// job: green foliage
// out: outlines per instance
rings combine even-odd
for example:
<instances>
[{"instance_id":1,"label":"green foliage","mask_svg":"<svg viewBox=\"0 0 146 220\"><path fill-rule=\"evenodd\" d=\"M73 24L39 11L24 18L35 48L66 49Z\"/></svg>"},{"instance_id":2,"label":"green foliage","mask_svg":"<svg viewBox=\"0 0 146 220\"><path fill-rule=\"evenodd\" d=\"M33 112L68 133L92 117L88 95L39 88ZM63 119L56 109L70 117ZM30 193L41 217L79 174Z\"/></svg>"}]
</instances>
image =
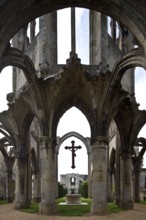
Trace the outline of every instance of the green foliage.
<instances>
[{"instance_id":1,"label":"green foliage","mask_svg":"<svg viewBox=\"0 0 146 220\"><path fill-rule=\"evenodd\" d=\"M85 181L80 185L79 192L80 193L82 197L87 198L88 198L88 183L89 182Z\"/></svg>"},{"instance_id":2,"label":"green foliage","mask_svg":"<svg viewBox=\"0 0 146 220\"><path fill-rule=\"evenodd\" d=\"M62 185L58 182L58 198L64 197L67 193L67 189L64 189Z\"/></svg>"},{"instance_id":3,"label":"green foliage","mask_svg":"<svg viewBox=\"0 0 146 220\"><path fill-rule=\"evenodd\" d=\"M58 205L60 203L64 203L65 201L65 197L60 198L56 199L56 204Z\"/></svg>"}]
</instances>

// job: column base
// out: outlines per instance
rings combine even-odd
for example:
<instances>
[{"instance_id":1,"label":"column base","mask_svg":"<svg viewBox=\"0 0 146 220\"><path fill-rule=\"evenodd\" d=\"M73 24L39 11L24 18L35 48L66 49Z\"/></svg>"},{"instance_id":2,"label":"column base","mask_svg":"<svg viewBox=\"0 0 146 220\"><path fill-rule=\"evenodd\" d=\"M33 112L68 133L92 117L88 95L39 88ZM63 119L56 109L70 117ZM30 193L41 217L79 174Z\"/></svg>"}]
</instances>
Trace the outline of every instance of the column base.
<instances>
[{"instance_id":1,"label":"column base","mask_svg":"<svg viewBox=\"0 0 146 220\"><path fill-rule=\"evenodd\" d=\"M16 211L17 210L25 208L29 208L30 207L30 203L27 201L16 201L14 202L15 206Z\"/></svg>"},{"instance_id":2,"label":"column base","mask_svg":"<svg viewBox=\"0 0 146 220\"><path fill-rule=\"evenodd\" d=\"M12 203L13 202L13 198L11 197L7 197L6 200L8 203Z\"/></svg>"},{"instance_id":3,"label":"column base","mask_svg":"<svg viewBox=\"0 0 146 220\"><path fill-rule=\"evenodd\" d=\"M114 202L114 198L110 197L108 198L107 199L108 204L109 203L113 203Z\"/></svg>"},{"instance_id":4,"label":"column base","mask_svg":"<svg viewBox=\"0 0 146 220\"><path fill-rule=\"evenodd\" d=\"M134 207L134 202L132 201L122 201L121 204L121 208L127 210L132 210Z\"/></svg>"},{"instance_id":5,"label":"column base","mask_svg":"<svg viewBox=\"0 0 146 220\"><path fill-rule=\"evenodd\" d=\"M107 213L107 204L92 204L91 207L91 213L95 215L103 215Z\"/></svg>"},{"instance_id":6,"label":"column base","mask_svg":"<svg viewBox=\"0 0 146 220\"><path fill-rule=\"evenodd\" d=\"M40 197L36 197L32 199L32 202L35 203L39 203L41 201Z\"/></svg>"},{"instance_id":7,"label":"column base","mask_svg":"<svg viewBox=\"0 0 146 220\"><path fill-rule=\"evenodd\" d=\"M45 215L56 215L57 211L57 207L54 201L54 203L49 203L46 201L42 201L39 206L39 213Z\"/></svg>"}]
</instances>

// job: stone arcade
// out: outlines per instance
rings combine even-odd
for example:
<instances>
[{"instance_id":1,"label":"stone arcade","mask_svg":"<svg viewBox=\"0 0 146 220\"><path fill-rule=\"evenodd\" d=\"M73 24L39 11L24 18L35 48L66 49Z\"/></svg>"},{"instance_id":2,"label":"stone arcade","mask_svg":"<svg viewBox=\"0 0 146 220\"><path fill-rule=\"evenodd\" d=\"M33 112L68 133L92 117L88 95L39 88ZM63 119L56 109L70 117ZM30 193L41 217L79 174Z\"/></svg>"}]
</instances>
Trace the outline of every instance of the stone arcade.
<instances>
[{"instance_id":1,"label":"stone arcade","mask_svg":"<svg viewBox=\"0 0 146 220\"><path fill-rule=\"evenodd\" d=\"M30 206L31 200L40 202L40 213L48 215L57 213L55 202L57 195L57 170L58 150L62 139L56 137L57 126L62 115L73 106L77 107L86 117L91 127L91 137L87 140L79 134L72 133L87 144L89 175L88 179L92 200L91 213L96 214L104 214L107 209L107 202L113 200L112 184L115 183L115 200L119 207L132 210L134 202L140 201L139 179L142 157L145 151L145 140L136 138L146 121L146 112L139 110L134 95L134 67L139 66L146 68L146 2L142 0L118 0L75 0L30 0L6 0L0 2L0 70L9 65L13 66L13 93L7 95L9 110L0 113L0 130L4 137L0 139L0 149L4 159L7 185L6 196L8 201L12 201L12 168L15 167L15 208L19 209ZM74 7L81 7L89 9L90 53L90 65L83 65L76 52L75 13ZM67 7L71 7L71 52L64 65L57 64L57 10ZM111 36L109 36L107 29L107 16L111 16ZM35 37L35 20L39 16L39 33ZM135 154L134 146L142 146L142 154ZM14 147L10 153L6 149L8 145ZM30 37L26 36L28 25L30 29ZM116 129L116 137L113 142L113 136ZM117 24L120 32L116 33Z\"/></svg>"}]
</instances>

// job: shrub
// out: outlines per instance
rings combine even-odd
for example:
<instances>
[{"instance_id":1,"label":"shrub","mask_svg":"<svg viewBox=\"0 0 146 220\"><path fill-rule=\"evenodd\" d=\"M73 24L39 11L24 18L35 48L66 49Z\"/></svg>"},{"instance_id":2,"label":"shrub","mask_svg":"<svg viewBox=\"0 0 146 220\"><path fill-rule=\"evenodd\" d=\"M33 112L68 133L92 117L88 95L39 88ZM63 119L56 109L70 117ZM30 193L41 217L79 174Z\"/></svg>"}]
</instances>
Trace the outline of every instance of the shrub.
<instances>
[{"instance_id":1,"label":"shrub","mask_svg":"<svg viewBox=\"0 0 146 220\"><path fill-rule=\"evenodd\" d=\"M89 182L85 181L80 185L79 192L80 193L82 197L87 198L88 198L88 183Z\"/></svg>"},{"instance_id":2,"label":"shrub","mask_svg":"<svg viewBox=\"0 0 146 220\"><path fill-rule=\"evenodd\" d=\"M64 197L67 193L67 189L65 189L58 181L58 198Z\"/></svg>"}]
</instances>

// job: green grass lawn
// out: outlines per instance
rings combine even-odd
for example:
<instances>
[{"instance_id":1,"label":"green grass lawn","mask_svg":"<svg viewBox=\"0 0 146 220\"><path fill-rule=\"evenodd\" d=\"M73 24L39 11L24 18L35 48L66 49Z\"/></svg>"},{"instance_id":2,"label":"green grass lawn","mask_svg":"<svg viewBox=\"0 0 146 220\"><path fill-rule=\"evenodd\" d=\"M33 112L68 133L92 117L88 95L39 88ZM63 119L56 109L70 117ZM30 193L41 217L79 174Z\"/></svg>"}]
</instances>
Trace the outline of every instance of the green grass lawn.
<instances>
[{"instance_id":1,"label":"green grass lawn","mask_svg":"<svg viewBox=\"0 0 146 220\"><path fill-rule=\"evenodd\" d=\"M58 215L63 216L82 216L88 213L90 213L91 201L91 199L86 198L82 198L81 201L88 204L89 205L59 205L59 203L61 203L65 202L65 197L63 198L56 199L57 209L58 211ZM37 203L33 203L35 204L31 204L30 208L24 209L21 210L24 212L31 213L35 213L39 212L39 204ZM117 213L123 210L119 208L113 203L109 203L108 206L108 213Z\"/></svg>"},{"instance_id":2,"label":"green grass lawn","mask_svg":"<svg viewBox=\"0 0 146 220\"><path fill-rule=\"evenodd\" d=\"M60 198L56 200L56 201L58 208L58 214L62 216L83 216L85 214L90 212L91 199L82 198L81 201L88 204L89 205L81 205L83 206L79 205L59 205L60 202L65 202L65 198Z\"/></svg>"}]
</instances>

